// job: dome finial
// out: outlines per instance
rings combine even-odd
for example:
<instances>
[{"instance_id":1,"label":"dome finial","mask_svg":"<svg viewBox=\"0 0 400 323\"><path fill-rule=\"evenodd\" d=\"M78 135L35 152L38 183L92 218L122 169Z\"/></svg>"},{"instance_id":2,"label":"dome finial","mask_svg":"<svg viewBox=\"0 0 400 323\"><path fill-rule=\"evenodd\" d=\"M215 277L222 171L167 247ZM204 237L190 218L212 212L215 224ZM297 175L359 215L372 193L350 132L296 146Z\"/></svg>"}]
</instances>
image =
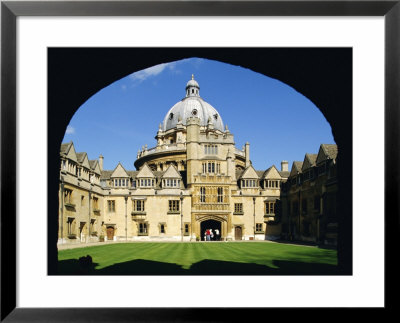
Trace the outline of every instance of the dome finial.
<instances>
[{"instance_id":1,"label":"dome finial","mask_svg":"<svg viewBox=\"0 0 400 323\"><path fill-rule=\"evenodd\" d=\"M192 74L192 80L194 80L194 74Z\"/></svg>"}]
</instances>

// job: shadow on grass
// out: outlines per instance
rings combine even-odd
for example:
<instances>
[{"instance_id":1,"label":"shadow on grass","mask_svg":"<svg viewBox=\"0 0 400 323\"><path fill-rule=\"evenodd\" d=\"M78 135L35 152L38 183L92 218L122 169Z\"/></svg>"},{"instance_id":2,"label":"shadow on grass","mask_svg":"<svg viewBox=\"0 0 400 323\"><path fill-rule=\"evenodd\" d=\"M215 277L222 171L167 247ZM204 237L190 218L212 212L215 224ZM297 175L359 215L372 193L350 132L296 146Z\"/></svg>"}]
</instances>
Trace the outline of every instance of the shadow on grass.
<instances>
[{"instance_id":1,"label":"shadow on grass","mask_svg":"<svg viewBox=\"0 0 400 323\"><path fill-rule=\"evenodd\" d=\"M264 265L249 263L244 263L209 260L204 260L194 264L188 269L183 269L180 265L139 259L116 264L100 269L95 268L99 265L94 263L87 267L83 267L79 263L77 259L71 259L67 260L58 261L59 275L341 275L337 266L326 264L297 262L289 261L274 261L274 265L279 268L274 268Z\"/></svg>"}]
</instances>

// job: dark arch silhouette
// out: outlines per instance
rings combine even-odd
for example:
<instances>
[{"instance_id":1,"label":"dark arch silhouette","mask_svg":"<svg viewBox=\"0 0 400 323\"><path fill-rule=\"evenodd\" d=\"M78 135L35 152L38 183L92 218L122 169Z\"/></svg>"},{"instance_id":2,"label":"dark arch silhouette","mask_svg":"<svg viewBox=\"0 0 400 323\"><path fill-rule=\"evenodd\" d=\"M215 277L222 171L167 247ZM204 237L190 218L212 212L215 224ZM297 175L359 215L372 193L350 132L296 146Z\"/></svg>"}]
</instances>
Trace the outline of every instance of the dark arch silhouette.
<instances>
[{"instance_id":1,"label":"dark arch silhouette","mask_svg":"<svg viewBox=\"0 0 400 323\"><path fill-rule=\"evenodd\" d=\"M331 126L334 138L339 147L337 164L338 168L339 190L337 203L338 223L338 259L341 272L345 274L352 274L352 48L347 48L49 48L48 53L48 225L48 256L48 274L56 274L57 248L57 222L58 198L59 148L67 126L74 113L84 102L101 89L115 81L132 73L158 64L193 57L200 57L240 66L279 80L287 84L311 100L321 111Z\"/></svg>"}]
</instances>

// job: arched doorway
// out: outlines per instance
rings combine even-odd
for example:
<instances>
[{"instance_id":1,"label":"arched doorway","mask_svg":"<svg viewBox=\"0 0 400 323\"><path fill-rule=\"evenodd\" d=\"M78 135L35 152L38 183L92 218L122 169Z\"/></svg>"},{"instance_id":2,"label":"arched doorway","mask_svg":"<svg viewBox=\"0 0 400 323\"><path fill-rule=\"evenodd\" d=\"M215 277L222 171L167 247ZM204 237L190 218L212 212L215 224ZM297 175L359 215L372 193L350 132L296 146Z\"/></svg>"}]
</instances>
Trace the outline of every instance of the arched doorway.
<instances>
[{"instance_id":1,"label":"arched doorway","mask_svg":"<svg viewBox=\"0 0 400 323\"><path fill-rule=\"evenodd\" d=\"M222 239L221 232L222 234L221 227L221 222L216 220L206 220L202 222L201 223L201 227L200 231L201 241L204 241L205 239L205 232L207 229L211 229L213 231L214 235L214 240L216 240L216 236L215 234L216 230L218 230L220 235L218 239Z\"/></svg>"}]
</instances>

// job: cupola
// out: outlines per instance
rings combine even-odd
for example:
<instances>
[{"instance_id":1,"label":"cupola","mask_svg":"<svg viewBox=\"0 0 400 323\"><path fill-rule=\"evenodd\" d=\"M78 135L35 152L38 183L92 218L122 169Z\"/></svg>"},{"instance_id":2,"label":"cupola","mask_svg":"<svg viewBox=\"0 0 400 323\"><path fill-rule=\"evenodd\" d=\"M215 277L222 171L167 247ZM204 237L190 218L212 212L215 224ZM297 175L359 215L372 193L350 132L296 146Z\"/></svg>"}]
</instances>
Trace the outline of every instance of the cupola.
<instances>
[{"instance_id":1,"label":"cupola","mask_svg":"<svg viewBox=\"0 0 400 323\"><path fill-rule=\"evenodd\" d=\"M187 82L186 89L186 97L192 96L196 96L198 97L200 96L199 92L200 88L199 85L195 79L194 81L194 76L192 73L192 79Z\"/></svg>"}]
</instances>

